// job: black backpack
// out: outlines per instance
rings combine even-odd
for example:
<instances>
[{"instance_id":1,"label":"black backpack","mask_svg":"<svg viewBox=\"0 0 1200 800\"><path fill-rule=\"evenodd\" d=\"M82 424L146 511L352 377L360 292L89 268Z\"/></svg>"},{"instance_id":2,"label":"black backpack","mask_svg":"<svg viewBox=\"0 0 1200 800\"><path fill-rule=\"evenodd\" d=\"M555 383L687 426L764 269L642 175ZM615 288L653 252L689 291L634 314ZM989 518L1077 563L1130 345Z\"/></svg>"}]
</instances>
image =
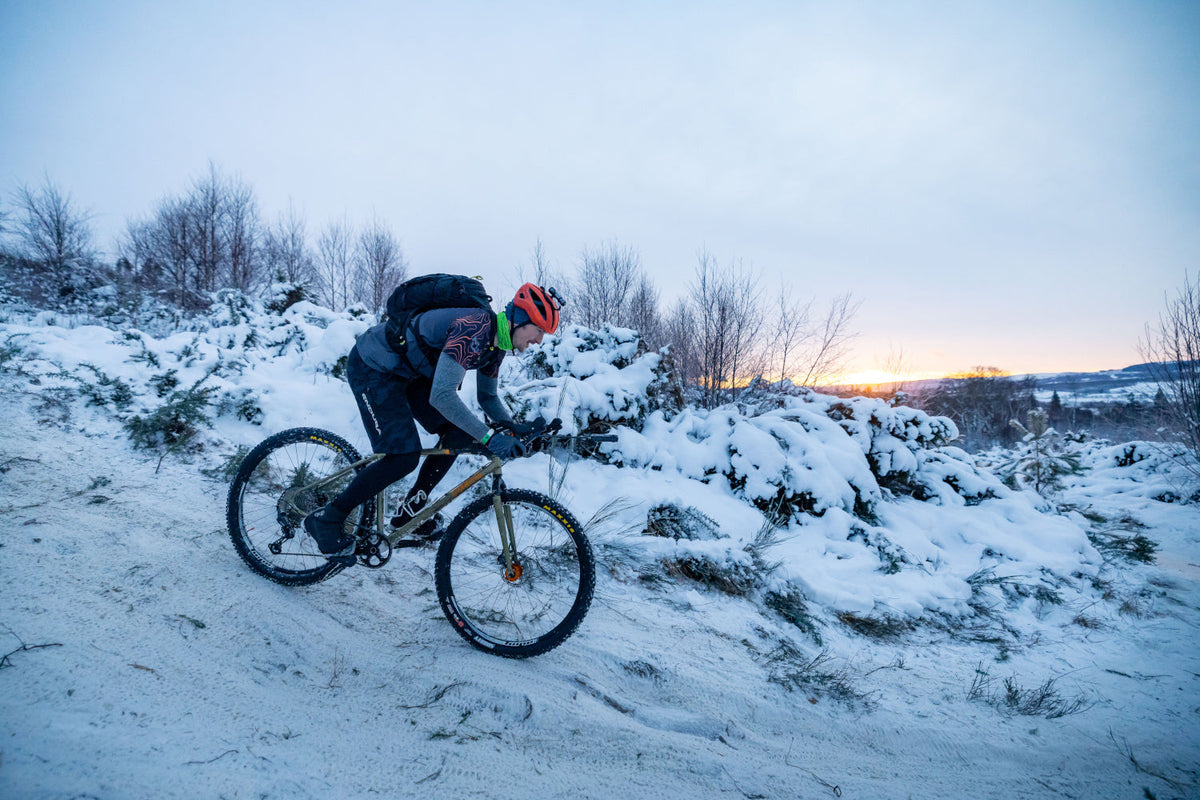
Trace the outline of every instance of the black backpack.
<instances>
[{"instance_id":1,"label":"black backpack","mask_svg":"<svg viewBox=\"0 0 1200 800\"><path fill-rule=\"evenodd\" d=\"M417 361L424 360L431 368L437 356L425 351L429 350L410 327L415 315L421 312L441 308L481 308L490 314L494 334L496 318L491 308L491 298L480 281L466 276L445 274L429 274L416 277L402 283L393 292L386 303L385 333L388 346L401 357L407 357L412 366L419 367Z\"/></svg>"}]
</instances>

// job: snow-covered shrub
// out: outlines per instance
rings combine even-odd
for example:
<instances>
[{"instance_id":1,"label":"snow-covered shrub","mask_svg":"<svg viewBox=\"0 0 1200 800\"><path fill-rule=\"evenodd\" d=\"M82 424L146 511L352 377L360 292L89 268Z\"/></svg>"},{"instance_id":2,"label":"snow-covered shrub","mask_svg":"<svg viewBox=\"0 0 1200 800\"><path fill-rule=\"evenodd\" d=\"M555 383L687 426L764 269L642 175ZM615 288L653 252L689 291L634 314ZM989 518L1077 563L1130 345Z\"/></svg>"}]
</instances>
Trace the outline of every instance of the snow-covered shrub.
<instances>
[{"instance_id":1,"label":"snow-covered shrub","mask_svg":"<svg viewBox=\"0 0 1200 800\"><path fill-rule=\"evenodd\" d=\"M669 354L647 352L637 332L630 329L608 326L596 331L578 326L566 326L559 335L549 338L533 349L526 365L512 365L507 372L509 386L505 386L505 398L517 419L527 419L539 416L564 419L566 432L601 430L617 424L640 430L648 414L656 411L669 415L676 413L682 404L682 392L670 367ZM514 373L523 366L533 381L510 389Z\"/></svg>"},{"instance_id":2,"label":"snow-covered shrub","mask_svg":"<svg viewBox=\"0 0 1200 800\"><path fill-rule=\"evenodd\" d=\"M897 574L904 565L912 565L902 549L897 546L878 528L870 528L860 525L853 525L846 540L860 542L875 551L879 555L880 565L878 571L884 574Z\"/></svg>"},{"instance_id":3,"label":"snow-covered shrub","mask_svg":"<svg viewBox=\"0 0 1200 800\"><path fill-rule=\"evenodd\" d=\"M619 442L607 449L612 463L625 466L674 471L703 482L721 481L764 511L772 510L790 519L805 513L820 514L832 506L851 510L870 506L880 495L861 452L828 417L799 408L783 410L748 419L741 416L734 407L727 406L709 411L691 408L668 420L662 412L650 413L641 432L619 428Z\"/></svg>"},{"instance_id":4,"label":"snow-covered shrub","mask_svg":"<svg viewBox=\"0 0 1200 800\"><path fill-rule=\"evenodd\" d=\"M1091 439L1076 445L1082 471L1088 474L1087 488L1075 490L1084 494L1129 493L1166 502L1200 503L1200 489L1187 461L1189 454L1183 444L1139 441L1117 444L1101 439Z\"/></svg>"},{"instance_id":5,"label":"snow-covered shrub","mask_svg":"<svg viewBox=\"0 0 1200 800\"><path fill-rule=\"evenodd\" d=\"M736 550L730 535L720 531L717 522L710 517L694 509L673 504L663 504L650 509L645 533L653 536L673 538L677 545L658 560L651 582L658 581L660 568L661 575L670 581L682 578L731 596L758 598L768 587L772 576L782 563L768 559L771 550L779 543L781 530L774 517L766 517L752 538Z\"/></svg>"},{"instance_id":6,"label":"snow-covered shrub","mask_svg":"<svg viewBox=\"0 0 1200 800\"><path fill-rule=\"evenodd\" d=\"M261 425L263 420L264 412L261 406L261 400L255 392L247 388L229 389L221 391L216 403L216 411L218 416L231 416L256 425Z\"/></svg>"},{"instance_id":7,"label":"snow-covered shrub","mask_svg":"<svg viewBox=\"0 0 1200 800\"><path fill-rule=\"evenodd\" d=\"M302 301L308 301L312 299L307 286L301 282L274 282L265 293L264 306L266 311L277 314L281 314L289 308Z\"/></svg>"},{"instance_id":8,"label":"snow-covered shrub","mask_svg":"<svg viewBox=\"0 0 1200 800\"><path fill-rule=\"evenodd\" d=\"M664 503L653 507L648 511L645 532L650 535L676 539L699 540L712 540L729 537L720 533L718 524L705 514L690 506L681 506L674 503Z\"/></svg>"},{"instance_id":9,"label":"snow-covered shrub","mask_svg":"<svg viewBox=\"0 0 1200 800\"><path fill-rule=\"evenodd\" d=\"M91 373L94 378L90 378L83 375L76 375L80 382L80 393L87 401L88 405L111 408L121 412L130 407L134 399L133 389L124 381L119 378L113 378L92 364L82 363L81 368Z\"/></svg>"},{"instance_id":10,"label":"snow-covered shrub","mask_svg":"<svg viewBox=\"0 0 1200 800\"><path fill-rule=\"evenodd\" d=\"M1116 466L1121 467L1128 467L1145 459L1146 455L1144 449L1139 452L1137 443L1129 443L1122 446L1120 454L1116 459Z\"/></svg>"},{"instance_id":11,"label":"snow-covered shrub","mask_svg":"<svg viewBox=\"0 0 1200 800\"><path fill-rule=\"evenodd\" d=\"M357 336L374 322L370 315L332 312L301 300L279 314L268 312L261 301L231 289L215 293L207 313L190 318L191 330L176 330L161 338L139 330L114 331L100 326L68 327L60 315L43 312L29 325L15 328L3 340L22 344L5 349L33 381L66 375L71 385L70 395L115 417L125 428L137 447L174 449L198 436L210 436L221 449L230 446L224 436L208 434L210 427L222 420L259 425L292 413L304 414L303 402L295 409L296 389L318 383L317 376L344 373L345 359ZM337 396L345 391L339 380L323 393ZM66 389L55 386L60 401Z\"/></svg>"},{"instance_id":12,"label":"snow-covered shrub","mask_svg":"<svg viewBox=\"0 0 1200 800\"><path fill-rule=\"evenodd\" d=\"M5 369L9 363L16 360L24 350L19 340L27 335L25 334L8 334L0 344L0 369Z\"/></svg>"},{"instance_id":13,"label":"snow-covered shrub","mask_svg":"<svg viewBox=\"0 0 1200 800\"><path fill-rule=\"evenodd\" d=\"M1023 434L1022 440L1013 449L1000 451L1001 455L994 460L994 470L1006 485L1015 490L1029 489L1043 495L1062 487L1063 476L1079 473L1081 455L1077 444L1067 441L1047 425L1047 413L1039 408L1028 411L1028 428L1014 420L1011 424Z\"/></svg>"},{"instance_id":14,"label":"snow-covered shrub","mask_svg":"<svg viewBox=\"0 0 1200 800\"><path fill-rule=\"evenodd\" d=\"M172 392L165 403L143 414L136 414L126 420L125 426L135 446L144 449L157 449L164 448L168 451L175 451L192 440L202 429L211 423L208 408L217 389L212 386L203 386L207 376L192 384L187 390Z\"/></svg>"},{"instance_id":15,"label":"snow-covered shrub","mask_svg":"<svg viewBox=\"0 0 1200 800\"><path fill-rule=\"evenodd\" d=\"M954 437L954 423L910 408L890 407L882 401L864 398L848 401L808 392L789 399L785 407L746 417L733 404L708 411L690 408L669 419L661 412L650 413L640 431L619 429L619 443L605 450L613 464L674 471L707 483L719 478L761 510L793 521L804 515L821 515L833 507L871 521L885 488L925 500L967 504L1006 491L997 481L976 471L967 454L955 448L932 449Z\"/></svg>"}]
</instances>

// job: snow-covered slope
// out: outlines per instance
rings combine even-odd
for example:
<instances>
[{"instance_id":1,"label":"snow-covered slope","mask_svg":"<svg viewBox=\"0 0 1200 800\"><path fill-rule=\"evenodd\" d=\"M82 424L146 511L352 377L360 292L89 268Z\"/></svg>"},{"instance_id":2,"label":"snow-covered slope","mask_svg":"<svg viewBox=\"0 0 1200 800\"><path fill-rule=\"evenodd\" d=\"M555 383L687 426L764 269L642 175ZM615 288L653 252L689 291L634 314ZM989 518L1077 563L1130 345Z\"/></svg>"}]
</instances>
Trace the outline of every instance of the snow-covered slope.
<instances>
[{"instance_id":1,"label":"snow-covered slope","mask_svg":"<svg viewBox=\"0 0 1200 800\"><path fill-rule=\"evenodd\" d=\"M765 408L673 408L655 354L640 355L629 331L570 332L504 375L519 410L563 416L575 428L615 422L621 440L596 459L563 466L544 454L510 465L509 483L550 488L582 519L601 516L590 531L602 563L597 599L579 632L558 650L532 661L509 662L469 649L442 618L432 590L432 550L401 550L383 570L354 569L309 590L288 590L261 580L241 564L224 533L222 468L230 455L281 428L302 424L331 428L365 446L337 361L368 322L302 304L276 316L230 296L207 326L165 337L13 320L0 329L0 411L9 428L0 456L0 652L10 653L0 672L0 797L387 796L718 797L930 797L1184 797L1196 793L1200 738L1200 653L1194 643L1200 600L1200 514L1145 487L1173 480L1167 464L1109 458L1101 449L1055 500L1076 510L1059 516L1036 494L1011 491L952 445L946 421L879 403L800 394ZM172 433L134 450L129 432L183 394L208 390L205 425L164 457ZM1159 544L1156 564L1131 563L1093 545L1129 540L1135 532Z\"/></svg>"}]
</instances>

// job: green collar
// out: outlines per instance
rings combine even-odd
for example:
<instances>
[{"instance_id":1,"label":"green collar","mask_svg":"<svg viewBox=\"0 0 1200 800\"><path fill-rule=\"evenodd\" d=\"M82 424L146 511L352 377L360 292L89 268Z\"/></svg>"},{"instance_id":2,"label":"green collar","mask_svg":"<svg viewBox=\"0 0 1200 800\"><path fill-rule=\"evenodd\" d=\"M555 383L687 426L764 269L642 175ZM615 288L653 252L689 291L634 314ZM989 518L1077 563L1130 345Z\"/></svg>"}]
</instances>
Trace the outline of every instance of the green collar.
<instances>
[{"instance_id":1,"label":"green collar","mask_svg":"<svg viewBox=\"0 0 1200 800\"><path fill-rule=\"evenodd\" d=\"M497 315L497 343L501 350L508 351L513 351L512 334L510 325L505 312L499 312Z\"/></svg>"}]
</instances>

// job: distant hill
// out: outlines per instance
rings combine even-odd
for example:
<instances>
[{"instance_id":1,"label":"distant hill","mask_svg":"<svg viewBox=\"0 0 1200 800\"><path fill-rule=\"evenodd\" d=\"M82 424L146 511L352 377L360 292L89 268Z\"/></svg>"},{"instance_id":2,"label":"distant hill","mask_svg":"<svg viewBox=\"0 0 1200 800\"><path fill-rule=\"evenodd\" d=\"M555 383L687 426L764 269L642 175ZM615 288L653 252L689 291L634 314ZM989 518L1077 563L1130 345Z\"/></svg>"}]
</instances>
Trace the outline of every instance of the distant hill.
<instances>
[{"instance_id":1,"label":"distant hill","mask_svg":"<svg viewBox=\"0 0 1200 800\"><path fill-rule=\"evenodd\" d=\"M1122 369L1095 372L1038 374L1019 377L1031 377L1037 381L1037 395L1057 393L1064 397L1069 396L1097 402L1123 400L1131 396L1137 399L1151 399L1158 390L1157 377L1162 375L1167 366L1148 363L1130 365Z\"/></svg>"},{"instance_id":2,"label":"distant hill","mask_svg":"<svg viewBox=\"0 0 1200 800\"><path fill-rule=\"evenodd\" d=\"M1158 390L1156 374L1161 374L1161 370L1174 368L1152 363L1141 363L1118 369L1090 372L1042 373L1009 376L1014 380L1032 379L1036 381L1035 393L1040 402L1046 402L1056 391L1064 401L1070 399L1080 402L1122 402L1131 397L1140 400L1151 399ZM943 378L905 382L903 388L913 394L921 394L946 381L960 379Z\"/></svg>"}]
</instances>

